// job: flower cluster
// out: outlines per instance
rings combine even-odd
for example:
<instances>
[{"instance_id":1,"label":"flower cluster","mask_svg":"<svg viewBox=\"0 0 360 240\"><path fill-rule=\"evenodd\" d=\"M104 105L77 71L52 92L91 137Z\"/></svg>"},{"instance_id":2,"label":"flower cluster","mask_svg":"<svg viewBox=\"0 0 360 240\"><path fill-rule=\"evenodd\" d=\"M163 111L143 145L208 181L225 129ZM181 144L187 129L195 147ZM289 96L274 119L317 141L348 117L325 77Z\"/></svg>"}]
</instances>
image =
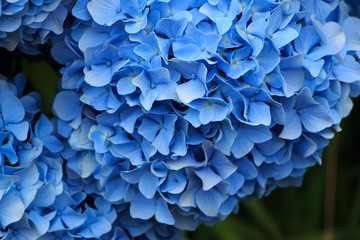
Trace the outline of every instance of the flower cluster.
<instances>
[{"instance_id":1,"label":"flower cluster","mask_svg":"<svg viewBox=\"0 0 360 240\"><path fill-rule=\"evenodd\" d=\"M72 4L73 0L3 0L0 4L0 46L6 48L11 51L18 47L24 52L31 54L40 54L36 47L46 42L52 33L59 34L63 33L63 25L65 20L68 15L68 11Z\"/></svg>"},{"instance_id":2,"label":"flower cluster","mask_svg":"<svg viewBox=\"0 0 360 240\"><path fill-rule=\"evenodd\" d=\"M39 96L33 92L21 98L24 87L24 75L18 75L12 84L5 80L0 80L0 167L0 226L6 239L133 239L180 239L182 230L195 230L199 224L213 224L224 219L231 213L237 211L239 202L268 194L277 187L299 186L307 168L321 163L321 153L336 131L340 131L340 121L349 114L352 107L351 97L360 95L360 27L360 19L349 16L347 6L343 0L132 0L20 1L3 3L0 18L1 44L11 50L18 45L26 52L34 51L32 47L51 39L51 55L62 65L60 87L52 106L55 117L52 121L40 114ZM50 31L60 35L49 35Z\"/></svg>"},{"instance_id":3,"label":"flower cluster","mask_svg":"<svg viewBox=\"0 0 360 240\"><path fill-rule=\"evenodd\" d=\"M60 40L54 42L52 54L57 61L65 66L62 70L61 90L54 100L53 110L57 118L58 132L66 141L66 148L72 153L63 155L74 180L82 183L87 194L94 196L99 195L112 204L129 207L130 218L159 223L184 230L194 230L199 223L211 224L221 220L237 209L239 201L268 194L278 186L300 185L305 169L321 162L320 154L333 134L332 130L339 130L340 120L348 114L352 106L350 98L359 95L360 67L358 57L360 42L358 30L353 28L360 20L349 16L346 4L342 1L303 0L278 1L202 0L162 0L156 1L92 0L76 2L72 10L75 20L71 27ZM145 233L149 229L139 227L135 236Z\"/></svg>"},{"instance_id":4,"label":"flower cluster","mask_svg":"<svg viewBox=\"0 0 360 240\"><path fill-rule=\"evenodd\" d=\"M18 220L31 222L40 233L48 232L50 222L53 218L54 214L43 211L48 207L54 204L56 196L61 194L63 190L62 175L62 161L58 153L63 150L63 145L59 139L52 135L54 128L52 123L48 118L43 115L39 115L41 110L41 97L36 93L32 92L23 96L23 92L25 84L25 75L19 74L15 78L12 84L4 76L0 76L0 154L0 236L4 239L16 239L16 229L19 224ZM31 231L20 232L23 235L31 234ZM26 225L20 224L25 229Z\"/></svg>"}]
</instances>

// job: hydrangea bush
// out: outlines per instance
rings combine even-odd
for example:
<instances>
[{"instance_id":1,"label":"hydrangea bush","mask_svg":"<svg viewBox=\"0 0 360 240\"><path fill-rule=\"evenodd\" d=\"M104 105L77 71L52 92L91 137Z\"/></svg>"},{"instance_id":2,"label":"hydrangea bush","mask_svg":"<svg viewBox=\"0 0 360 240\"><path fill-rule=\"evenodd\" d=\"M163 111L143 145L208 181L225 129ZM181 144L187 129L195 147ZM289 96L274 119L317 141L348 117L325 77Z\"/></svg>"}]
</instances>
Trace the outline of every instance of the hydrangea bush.
<instances>
[{"instance_id":1,"label":"hydrangea bush","mask_svg":"<svg viewBox=\"0 0 360 240\"><path fill-rule=\"evenodd\" d=\"M336 131L340 131L340 121L349 114L352 107L351 97L360 95L360 27L360 19L348 15L349 10L345 2L340 0L122 0L33 1L7 1L3 3L0 23L3 45L11 50L17 46L26 53L37 53L39 44L50 43L52 57L62 65L59 89L52 106L55 118L51 120L40 114L39 97L35 92L22 96L24 76L19 74L12 83L4 78L0 82L1 116L0 129L1 156L0 227L6 239L180 239L183 230L195 230L200 223L210 225L225 219L231 212L237 212L239 202L267 195L276 187L299 186L307 168L321 163L321 153Z\"/></svg>"}]
</instances>

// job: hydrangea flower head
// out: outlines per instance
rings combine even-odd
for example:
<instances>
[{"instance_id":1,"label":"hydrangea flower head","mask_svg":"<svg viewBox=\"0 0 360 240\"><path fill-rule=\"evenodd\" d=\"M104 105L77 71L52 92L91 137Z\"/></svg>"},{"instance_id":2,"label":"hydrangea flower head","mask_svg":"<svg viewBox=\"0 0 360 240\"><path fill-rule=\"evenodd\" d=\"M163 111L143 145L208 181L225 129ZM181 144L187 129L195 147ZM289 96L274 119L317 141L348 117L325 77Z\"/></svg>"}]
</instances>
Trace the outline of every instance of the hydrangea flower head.
<instances>
[{"instance_id":1,"label":"hydrangea flower head","mask_svg":"<svg viewBox=\"0 0 360 240\"><path fill-rule=\"evenodd\" d=\"M58 117L58 124L68 126L69 146L78 152L67 159L69 168L84 182L94 181L99 183L94 191L111 203L122 202L129 206L130 216L135 219L157 222L185 230L192 230L200 223L213 223L223 219L236 208L239 201L268 194L277 186L299 185L306 168L320 162L321 151L332 136L332 129L336 129L340 119L346 116L350 107L349 97L357 95L357 87L360 76L355 69L360 67L355 58L359 39L347 29L345 22L354 19L346 14L346 5L341 1L326 2L321 0L308 1L242 1L234 0L198 1L107 1L105 5L95 0L90 0L87 5L76 2L77 22L67 40L56 42L52 51L55 59L64 64L62 84L63 90L55 100L53 108ZM81 114L68 119L61 114L61 106L67 105L60 94L69 93L81 107ZM99 67L111 69L102 71L89 81L89 73ZM71 58L58 54L66 43L66 50ZM102 52L96 55L88 54L95 49ZM329 91L329 86L336 86L337 91ZM99 57L107 60L95 63ZM324 6L322 11L313 6ZM114 63L122 63L113 68Z\"/></svg>"},{"instance_id":2,"label":"hydrangea flower head","mask_svg":"<svg viewBox=\"0 0 360 240\"><path fill-rule=\"evenodd\" d=\"M5 237L12 239L16 231L42 239L77 239L179 239L183 230L194 230L200 224L215 224L238 210L238 202L267 195L277 187L300 186L306 168L321 163L321 151L339 128L340 120L348 115L352 106L351 98L360 94L359 31L350 27L360 23L358 18L348 16L349 9L343 0L289 0L285 1L259 0L79 0L75 1L50 1L32 9L36 1L5 4L0 19L0 31L4 40L10 40L8 33L14 32L27 34L30 43L43 43L47 38L51 39L53 58L62 65L59 91L52 104L55 119L51 120L40 113L30 94L23 98L16 85L0 80L0 155L2 163L0 201L0 226ZM9 15L17 19L2 30L1 19ZM68 20L64 31L61 30L66 17ZM56 21L56 29L48 26ZM8 9L15 9L13 14L9 14ZM61 36L49 35L50 31ZM21 37L11 43L17 44Z\"/></svg>"},{"instance_id":3,"label":"hydrangea flower head","mask_svg":"<svg viewBox=\"0 0 360 240\"><path fill-rule=\"evenodd\" d=\"M51 205L57 194L63 190L61 164L57 153L63 150L63 144L58 138L53 135L54 129L53 124L48 118L43 115L37 118L41 110L39 106L41 99L38 94L33 92L23 96L22 90L24 89L25 79L25 75L19 74L14 78L14 83L10 83L4 76L1 76L0 83L1 102L0 121L0 160L1 164L0 171L1 186L0 195L0 235L6 239L14 238L17 232L31 236L37 236L47 231L49 227L48 219L43 217L44 213L44 208ZM37 230L31 229L29 225L31 221ZM21 231L14 230L19 227ZM53 168L57 165L57 169Z\"/></svg>"}]
</instances>

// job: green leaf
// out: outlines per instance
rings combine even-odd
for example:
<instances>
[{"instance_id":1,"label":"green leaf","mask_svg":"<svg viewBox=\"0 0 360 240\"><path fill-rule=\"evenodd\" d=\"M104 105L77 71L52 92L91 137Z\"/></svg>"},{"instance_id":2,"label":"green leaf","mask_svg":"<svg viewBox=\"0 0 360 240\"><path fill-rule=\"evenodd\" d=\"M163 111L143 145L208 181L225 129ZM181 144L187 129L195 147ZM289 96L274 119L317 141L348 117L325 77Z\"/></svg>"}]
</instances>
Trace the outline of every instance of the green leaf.
<instances>
[{"instance_id":1,"label":"green leaf","mask_svg":"<svg viewBox=\"0 0 360 240\"><path fill-rule=\"evenodd\" d=\"M57 82L60 77L59 73L48 63L46 61L30 62L25 59L21 61L22 70L27 77L27 80L30 84L33 90L38 92L42 96L44 113L48 116L51 116L51 102L53 101L54 97L57 92Z\"/></svg>"},{"instance_id":2,"label":"green leaf","mask_svg":"<svg viewBox=\"0 0 360 240\"><path fill-rule=\"evenodd\" d=\"M258 227L264 229L268 234L268 236L271 236L271 239L284 239L281 232L279 226L278 228L277 222L273 217L267 210L262 201L258 199L254 199L250 202L244 202L243 205L250 212L250 216L252 216L257 224Z\"/></svg>"}]
</instances>

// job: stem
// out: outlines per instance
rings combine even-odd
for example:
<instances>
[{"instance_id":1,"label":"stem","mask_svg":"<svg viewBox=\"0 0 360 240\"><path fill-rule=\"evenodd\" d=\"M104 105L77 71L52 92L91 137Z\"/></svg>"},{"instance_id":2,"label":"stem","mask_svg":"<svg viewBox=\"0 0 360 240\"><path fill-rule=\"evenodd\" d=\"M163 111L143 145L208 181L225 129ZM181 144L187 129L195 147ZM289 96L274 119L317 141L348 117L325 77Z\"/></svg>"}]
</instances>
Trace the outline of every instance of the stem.
<instances>
[{"instance_id":1,"label":"stem","mask_svg":"<svg viewBox=\"0 0 360 240\"><path fill-rule=\"evenodd\" d=\"M336 187L336 183L337 163L339 143L339 138L337 134L331 142L327 151L327 157L326 161L327 161L325 190L324 209L324 229L323 240L334 240L334 217L335 209Z\"/></svg>"}]
</instances>

